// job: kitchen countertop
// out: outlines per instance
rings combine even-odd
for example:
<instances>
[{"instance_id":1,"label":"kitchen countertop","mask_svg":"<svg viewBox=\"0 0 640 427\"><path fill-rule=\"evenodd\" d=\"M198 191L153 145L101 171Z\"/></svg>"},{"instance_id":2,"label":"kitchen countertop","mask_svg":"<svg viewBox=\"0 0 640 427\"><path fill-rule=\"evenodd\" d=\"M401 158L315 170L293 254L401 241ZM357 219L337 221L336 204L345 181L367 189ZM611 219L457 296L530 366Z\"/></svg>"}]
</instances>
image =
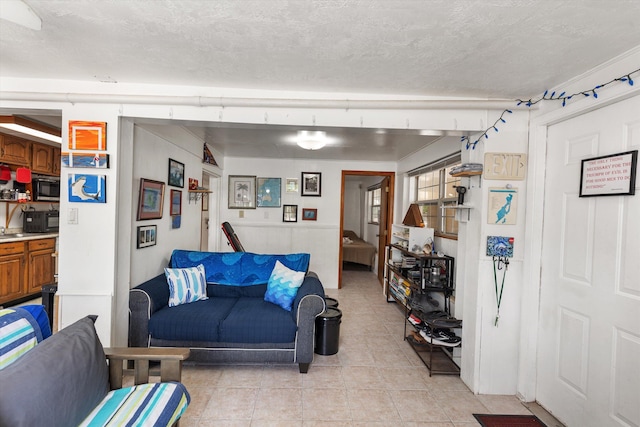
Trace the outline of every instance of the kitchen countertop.
<instances>
[{"instance_id":1,"label":"kitchen countertop","mask_svg":"<svg viewBox=\"0 0 640 427\"><path fill-rule=\"evenodd\" d=\"M0 233L0 243L6 243L20 241L35 240L39 239L54 238L58 237L59 233L57 231L53 233L14 233L2 235Z\"/></svg>"}]
</instances>

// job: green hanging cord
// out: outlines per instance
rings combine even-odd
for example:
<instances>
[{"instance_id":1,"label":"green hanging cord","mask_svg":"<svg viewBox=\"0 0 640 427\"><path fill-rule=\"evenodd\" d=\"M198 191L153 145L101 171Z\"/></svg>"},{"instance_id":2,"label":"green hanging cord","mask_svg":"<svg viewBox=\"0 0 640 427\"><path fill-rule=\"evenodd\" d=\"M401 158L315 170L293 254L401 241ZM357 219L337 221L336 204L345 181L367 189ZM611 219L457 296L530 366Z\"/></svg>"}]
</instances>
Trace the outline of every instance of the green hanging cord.
<instances>
[{"instance_id":1,"label":"green hanging cord","mask_svg":"<svg viewBox=\"0 0 640 427\"><path fill-rule=\"evenodd\" d=\"M493 256L493 264L494 278L495 290L497 306L497 312L494 324L495 327L498 327L499 313L504 286L504 283L509 262L507 257L505 257L503 262L502 257ZM505 267L502 278L502 281L499 292L498 289L498 282L496 268L496 260L498 265L497 270L501 270L502 268L500 264L504 263Z\"/></svg>"}]
</instances>

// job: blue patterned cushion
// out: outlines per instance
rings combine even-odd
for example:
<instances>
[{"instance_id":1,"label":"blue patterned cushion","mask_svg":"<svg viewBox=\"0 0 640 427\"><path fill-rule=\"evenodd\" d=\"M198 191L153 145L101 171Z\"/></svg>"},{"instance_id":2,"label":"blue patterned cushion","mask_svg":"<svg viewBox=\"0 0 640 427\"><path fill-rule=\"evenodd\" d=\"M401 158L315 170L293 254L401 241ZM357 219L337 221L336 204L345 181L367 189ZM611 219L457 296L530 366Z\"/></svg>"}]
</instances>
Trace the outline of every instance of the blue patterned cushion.
<instances>
[{"instance_id":1,"label":"blue patterned cushion","mask_svg":"<svg viewBox=\"0 0 640 427\"><path fill-rule=\"evenodd\" d=\"M287 311L291 311L293 301L304 279L306 272L291 270L277 260L268 282L264 300L278 305Z\"/></svg>"},{"instance_id":2,"label":"blue patterned cushion","mask_svg":"<svg viewBox=\"0 0 640 427\"><path fill-rule=\"evenodd\" d=\"M38 342L42 341L42 336L37 322L27 310L16 308L14 309L6 309L0 310L0 370L5 368L17 360L28 351L36 346Z\"/></svg>"},{"instance_id":3,"label":"blue patterned cushion","mask_svg":"<svg viewBox=\"0 0 640 427\"><path fill-rule=\"evenodd\" d=\"M173 382L169 383L149 383L110 391L102 401L80 425L81 427L96 426L172 426L185 411L190 401L190 397L186 389L181 383Z\"/></svg>"},{"instance_id":4,"label":"blue patterned cushion","mask_svg":"<svg viewBox=\"0 0 640 427\"><path fill-rule=\"evenodd\" d=\"M164 269L170 293L168 304L169 308L179 305L207 299L206 290L205 267L201 264L196 267L172 269L168 268Z\"/></svg>"},{"instance_id":5,"label":"blue patterned cushion","mask_svg":"<svg viewBox=\"0 0 640 427\"><path fill-rule=\"evenodd\" d=\"M291 269L298 271L307 271L309 266L310 254L306 253L297 253L280 255L274 254L258 254L247 252L209 252L174 250L171 257L171 268L178 268L194 267L200 264L205 266L207 284L220 284L232 286L247 286L267 283L277 260L284 265Z\"/></svg>"}]
</instances>

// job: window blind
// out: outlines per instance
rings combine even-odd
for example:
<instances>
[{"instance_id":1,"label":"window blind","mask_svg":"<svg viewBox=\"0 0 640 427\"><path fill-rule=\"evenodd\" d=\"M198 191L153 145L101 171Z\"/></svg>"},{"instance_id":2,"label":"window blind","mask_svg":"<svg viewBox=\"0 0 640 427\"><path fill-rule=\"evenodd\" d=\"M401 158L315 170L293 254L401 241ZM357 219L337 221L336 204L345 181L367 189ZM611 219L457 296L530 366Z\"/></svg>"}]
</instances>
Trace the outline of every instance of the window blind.
<instances>
[{"instance_id":1,"label":"window blind","mask_svg":"<svg viewBox=\"0 0 640 427\"><path fill-rule=\"evenodd\" d=\"M444 168L457 163L461 162L461 151L458 151L447 156L443 157L425 165L419 167L408 172L408 176L413 177L425 173Z\"/></svg>"}]
</instances>

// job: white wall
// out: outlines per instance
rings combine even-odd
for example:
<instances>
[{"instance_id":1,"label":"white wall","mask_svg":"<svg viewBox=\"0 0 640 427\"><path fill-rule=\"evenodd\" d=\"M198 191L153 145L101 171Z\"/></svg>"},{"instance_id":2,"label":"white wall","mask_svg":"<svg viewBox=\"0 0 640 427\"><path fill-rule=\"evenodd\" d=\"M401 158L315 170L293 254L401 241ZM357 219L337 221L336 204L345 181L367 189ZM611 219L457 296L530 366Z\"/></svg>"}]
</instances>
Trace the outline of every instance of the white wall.
<instances>
[{"instance_id":1,"label":"white wall","mask_svg":"<svg viewBox=\"0 0 640 427\"><path fill-rule=\"evenodd\" d=\"M131 262L133 267L131 273L131 286L135 286L163 272L163 268L167 265L173 249L198 250L200 245L200 230L201 202L189 202L188 178L194 178L201 181L202 173L202 141L188 134L184 134L172 141L170 135L153 133L154 127L144 128L135 125L134 136L134 156L132 189L134 197L134 205L137 209L138 203L140 180L142 178L168 183L168 159L172 159L185 164L184 188L165 185L164 195L163 214L162 219L137 221L135 209L131 218L133 231L131 240ZM157 225L157 245L148 247L137 249L136 232L138 226ZM170 210L170 200L171 190L178 190L182 192L182 211L180 228L172 229Z\"/></svg>"},{"instance_id":2,"label":"white wall","mask_svg":"<svg viewBox=\"0 0 640 427\"><path fill-rule=\"evenodd\" d=\"M350 162L318 160L227 158L225 163L223 191L221 202L221 222L227 221L233 226L246 251L252 252L273 253L306 252L311 254L310 269L316 272L325 287L335 289L338 285L340 232L340 216L341 178L343 170L382 171L395 170L395 162ZM318 172L322 173L321 197L303 197L298 193L282 193L282 204L298 204L298 223L283 223L282 218L282 208L228 209L227 183L229 175L254 175L258 177L281 177L284 183L285 178L300 178L302 172ZM318 221L301 221L302 208L318 208ZM227 246L222 242L221 247Z\"/></svg>"},{"instance_id":3,"label":"white wall","mask_svg":"<svg viewBox=\"0 0 640 427\"><path fill-rule=\"evenodd\" d=\"M347 179L345 181L344 197L343 226L344 230L351 230L360 235L362 230L363 218L364 213L362 209L362 202L361 198L362 194L362 185L361 180Z\"/></svg>"}]
</instances>

